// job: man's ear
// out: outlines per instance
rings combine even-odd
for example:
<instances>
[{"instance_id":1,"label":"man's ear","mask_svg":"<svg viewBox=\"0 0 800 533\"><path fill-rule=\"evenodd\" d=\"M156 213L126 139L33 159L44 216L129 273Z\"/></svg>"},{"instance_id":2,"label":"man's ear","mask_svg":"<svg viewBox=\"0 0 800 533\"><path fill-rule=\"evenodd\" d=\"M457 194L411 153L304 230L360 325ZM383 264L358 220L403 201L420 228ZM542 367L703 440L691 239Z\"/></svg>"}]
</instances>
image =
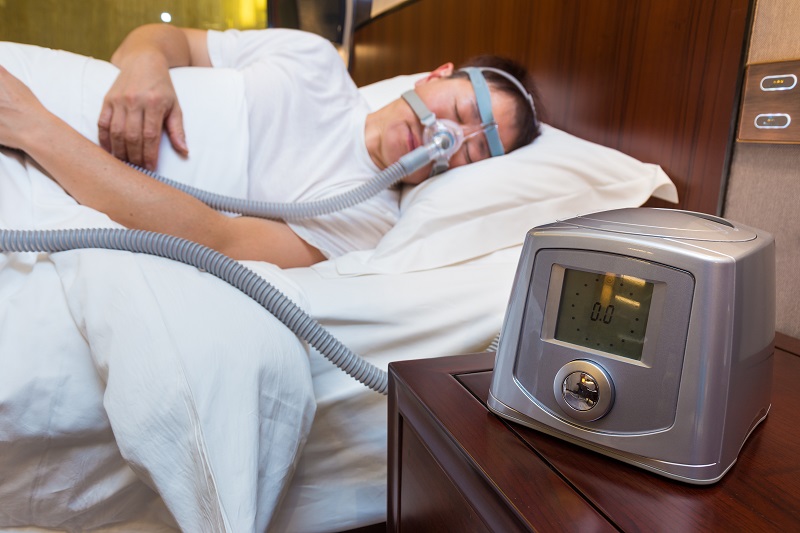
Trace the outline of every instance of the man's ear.
<instances>
[{"instance_id":1,"label":"man's ear","mask_svg":"<svg viewBox=\"0 0 800 533\"><path fill-rule=\"evenodd\" d=\"M426 83L434 79L439 79L451 76L454 71L454 66L452 62L448 62L440 66L434 70L430 72L427 76L419 80L415 84L415 86Z\"/></svg>"}]
</instances>

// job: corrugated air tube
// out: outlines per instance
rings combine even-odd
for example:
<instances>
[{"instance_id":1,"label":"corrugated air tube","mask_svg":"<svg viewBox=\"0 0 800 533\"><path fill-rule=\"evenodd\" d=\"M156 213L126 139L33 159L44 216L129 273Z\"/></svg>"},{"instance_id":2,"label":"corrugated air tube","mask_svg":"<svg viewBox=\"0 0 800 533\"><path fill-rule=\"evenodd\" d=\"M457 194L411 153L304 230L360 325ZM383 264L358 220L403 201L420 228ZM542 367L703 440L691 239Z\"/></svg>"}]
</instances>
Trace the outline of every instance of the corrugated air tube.
<instances>
[{"instance_id":1,"label":"corrugated air tube","mask_svg":"<svg viewBox=\"0 0 800 533\"><path fill-rule=\"evenodd\" d=\"M301 339L305 341L347 374L376 392L387 394L388 375L349 349L277 288L254 272L231 258L205 246L178 237L140 230L105 229L32 230L0 230L0 252L57 252L85 248L95 248L143 253L171 259L199 268L227 282L254 300L277 318Z\"/></svg>"},{"instance_id":2,"label":"corrugated air tube","mask_svg":"<svg viewBox=\"0 0 800 533\"><path fill-rule=\"evenodd\" d=\"M95 248L143 253L171 259L196 267L214 275L235 287L254 300L277 318L301 339L307 342L329 360L353 378L377 392L387 394L388 375L348 348L274 286L230 257L197 243L169 235L139 230L111 229L69 229L65 230L0 230L0 252L56 252L84 248ZM458 134L443 129L431 142L408 153L366 183L340 195L316 201L296 203L258 202L223 196L176 182L144 169L133 166L151 177L191 195L217 210L251 216L291 221L319 216L350 207L371 197L429 163L445 151L450 156L460 145Z\"/></svg>"},{"instance_id":3,"label":"corrugated air tube","mask_svg":"<svg viewBox=\"0 0 800 533\"><path fill-rule=\"evenodd\" d=\"M257 201L226 196L207 191L169 179L154 172L134 165L130 166L154 179L193 196L214 209L219 211L275 220L294 221L321 216L347 208L369 199L402 179L408 173L398 161L383 170L366 183L338 195L315 201L288 203Z\"/></svg>"}]
</instances>

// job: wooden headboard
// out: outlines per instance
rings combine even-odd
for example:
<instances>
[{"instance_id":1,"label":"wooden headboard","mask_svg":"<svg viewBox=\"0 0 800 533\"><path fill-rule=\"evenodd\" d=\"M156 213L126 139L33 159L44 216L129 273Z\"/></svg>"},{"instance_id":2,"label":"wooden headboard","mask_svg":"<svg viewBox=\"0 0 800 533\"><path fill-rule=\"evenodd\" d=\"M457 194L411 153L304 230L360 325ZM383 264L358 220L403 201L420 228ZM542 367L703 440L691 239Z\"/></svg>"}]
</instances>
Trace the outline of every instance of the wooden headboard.
<instances>
[{"instance_id":1,"label":"wooden headboard","mask_svg":"<svg viewBox=\"0 0 800 533\"><path fill-rule=\"evenodd\" d=\"M396 75L430 70L447 61L461 62L472 56L487 53L507 56L529 67L536 78L547 123L581 137L620 150L643 161L660 164L677 185L682 209L720 214L734 134L753 0L416 0L405 3L355 29L351 73L359 86ZM659 200L650 200L647 205L675 207Z\"/></svg>"}]
</instances>

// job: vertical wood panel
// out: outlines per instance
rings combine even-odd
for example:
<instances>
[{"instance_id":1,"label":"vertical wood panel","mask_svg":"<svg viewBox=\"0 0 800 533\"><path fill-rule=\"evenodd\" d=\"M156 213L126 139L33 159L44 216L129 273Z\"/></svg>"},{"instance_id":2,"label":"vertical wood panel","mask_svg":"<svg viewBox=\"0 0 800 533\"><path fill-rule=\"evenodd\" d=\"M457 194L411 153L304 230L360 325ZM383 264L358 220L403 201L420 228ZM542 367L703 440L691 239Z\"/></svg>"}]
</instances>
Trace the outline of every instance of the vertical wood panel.
<instances>
[{"instance_id":1,"label":"vertical wood panel","mask_svg":"<svg viewBox=\"0 0 800 533\"><path fill-rule=\"evenodd\" d=\"M548 123L582 137L623 151L641 160L660 164L677 184L682 208L717 214L730 150L752 0L598 0L418 0L357 30L352 74L360 85L395 75L431 69L448 60L458 63L482 52L508 56L528 66L535 76ZM654 201L650 205L672 205Z\"/></svg>"}]
</instances>

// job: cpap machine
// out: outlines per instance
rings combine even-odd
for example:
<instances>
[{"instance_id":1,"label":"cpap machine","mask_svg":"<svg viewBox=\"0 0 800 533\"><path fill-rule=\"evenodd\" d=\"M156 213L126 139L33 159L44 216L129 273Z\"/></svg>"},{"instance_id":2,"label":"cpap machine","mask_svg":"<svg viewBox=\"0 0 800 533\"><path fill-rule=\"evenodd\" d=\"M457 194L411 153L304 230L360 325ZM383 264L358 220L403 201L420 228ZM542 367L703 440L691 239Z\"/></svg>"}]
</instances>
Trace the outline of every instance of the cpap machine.
<instances>
[{"instance_id":1,"label":"cpap machine","mask_svg":"<svg viewBox=\"0 0 800 533\"><path fill-rule=\"evenodd\" d=\"M526 237L501 334L487 406L502 417L669 478L695 484L714 484L733 466L746 439L770 410L775 324L775 246L771 234L716 217L686 211L638 208L597 213L533 228Z\"/></svg>"}]
</instances>

